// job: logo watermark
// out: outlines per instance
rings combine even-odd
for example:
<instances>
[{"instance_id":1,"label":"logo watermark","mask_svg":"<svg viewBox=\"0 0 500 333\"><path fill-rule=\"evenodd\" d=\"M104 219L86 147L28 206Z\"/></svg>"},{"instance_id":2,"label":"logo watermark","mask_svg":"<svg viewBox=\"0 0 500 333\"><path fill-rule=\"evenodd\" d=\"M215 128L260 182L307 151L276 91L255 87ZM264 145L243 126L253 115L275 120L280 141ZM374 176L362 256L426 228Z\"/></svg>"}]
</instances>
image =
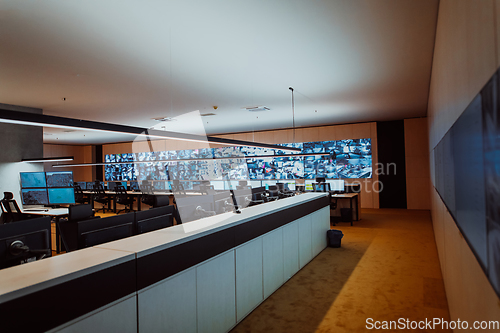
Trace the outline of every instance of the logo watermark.
<instances>
[{"instance_id":1,"label":"logo watermark","mask_svg":"<svg viewBox=\"0 0 500 333\"><path fill-rule=\"evenodd\" d=\"M471 324L467 321L463 321L459 319L454 321L450 320L449 321L442 318L434 318L417 321L406 318L400 318L397 320L383 321L379 321L372 318L367 318L365 328L371 330L433 330L437 329L442 330L446 329L457 330L465 329L486 330L500 330L500 321L475 321Z\"/></svg>"}]
</instances>

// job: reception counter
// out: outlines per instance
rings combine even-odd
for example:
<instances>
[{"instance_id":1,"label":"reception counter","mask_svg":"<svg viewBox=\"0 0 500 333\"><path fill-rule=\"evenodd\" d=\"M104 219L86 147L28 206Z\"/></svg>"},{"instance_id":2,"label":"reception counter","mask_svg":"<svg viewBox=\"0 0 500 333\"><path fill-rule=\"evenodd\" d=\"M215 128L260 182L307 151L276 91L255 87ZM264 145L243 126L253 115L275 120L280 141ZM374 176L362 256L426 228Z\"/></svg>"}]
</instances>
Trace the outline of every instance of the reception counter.
<instances>
[{"instance_id":1,"label":"reception counter","mask_svg":"<svg viewBox=\"0 0 500 333\"><path fill-rule=\"evenodd\" d=\"M241 214L227 213L85 249L0 271L0 316L2 331L39 332L225 332L232 328L293 275L326 247L326 232L329 228L329 197L323 193L309 193L243 209Z\"/></svg>"}]
</instances>

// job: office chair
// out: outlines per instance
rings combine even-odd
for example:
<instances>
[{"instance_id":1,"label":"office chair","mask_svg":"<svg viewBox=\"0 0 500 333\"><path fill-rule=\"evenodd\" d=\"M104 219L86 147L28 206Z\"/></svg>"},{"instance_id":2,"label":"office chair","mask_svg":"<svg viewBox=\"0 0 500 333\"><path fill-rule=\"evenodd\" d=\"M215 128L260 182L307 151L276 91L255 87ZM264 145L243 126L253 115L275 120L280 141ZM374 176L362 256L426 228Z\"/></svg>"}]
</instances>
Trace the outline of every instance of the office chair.
<instances>
[{"instance_id":1,"label":"office chair","mask_svg":"<svg viewBox=\"0 0 500 333\"><path fill-rule=\"evenodd\" d=\"M58 227L59 229L64 249L67 252L73 251L78 249L77 222L91 219L96 218L100 218L99 216L95 216L92 208L90 204L82 204L80 205L70 205L68 209L68 219L60 219Z\"/></svg>"},{"instance_id":2,"label":"office chair","mask_svg":"<svg viewBox=\"0 0 500 333\"><path fill-rule=\"evenodd\" d=\"M99 203L103 205L102 208L96 210L96 212L102 209L104 214L106 209L106 205L109 205L111 198L107 196L102 185L97 183L94 185L93 194L93 201Z\"/></svg>"},{"instance_id":3,"label":"office chair","mask_svg":"<svg viewBox=\"0 0 500 333\"><path fill-rule=\"evenodd\" d=\"M89 199L83 192L81 188L78 184L75 183L74 186L75 198L75 202L79 204L85 204L89 203Z\"/></svg>"},{"instance_id":4,"label":"office chair","mask_svg":"<svg viewBox=\"0 0 500 333\"><path fill-rule=\"evenodd\" d=\"M154 196L153 208L161 207L165 206L169 206L169 196L167 195L156 195L158 196Z\"/></svg>"},{"instance_id":5,"label":"office chair","mask_svg":"<svg viewBox=\"0 0 500 333\"><path fill-rule=\"evenodd\" d=\"M17 222L26 218L26 216L24 216L19 208L15 199L13 199L13 192L4 192L4 198L0 202L2 211L3 223Z\"/></svg>"},{"instance_id":6,"label":"office chair","mask_svg":"<svg viewBox=\"0 0 500 333\"><path fill-rule=\"evenodd\" d=\"M135 201L133 196L128 195L127 191L123 185L119 185L115 187L116 196L115 194L115 198L116 202L118 204L124 205L126 207L123 209L118 211L117 214L118 214L123 211L128 212L133 211L132 207L134 202Z\"/></svg>"},{"instance_id":7,"label":"office chair","mask_svg":"<svg viewBox=\"0 0 500 333\"><path fill-rule=\"evenodd\" d=\"M142 195L141 196L141 203L151 206L154 206L154 202L155 198L153 191L153 186L143 182L143 183L141 186Z\"/></svg>"},{"instance_id":8,"label":"office chair","mask_svg":"<svg viewBox=\"0 0 500 333\"><path fill-rule=\"evenodd\" d=\"M280 195L281 198L284 198L294 196L295 194L294 192L287 189L285 189L284 185L286 184L282 183L276 183L276 185L278 188Z\"/></svg>"}]
</instances>

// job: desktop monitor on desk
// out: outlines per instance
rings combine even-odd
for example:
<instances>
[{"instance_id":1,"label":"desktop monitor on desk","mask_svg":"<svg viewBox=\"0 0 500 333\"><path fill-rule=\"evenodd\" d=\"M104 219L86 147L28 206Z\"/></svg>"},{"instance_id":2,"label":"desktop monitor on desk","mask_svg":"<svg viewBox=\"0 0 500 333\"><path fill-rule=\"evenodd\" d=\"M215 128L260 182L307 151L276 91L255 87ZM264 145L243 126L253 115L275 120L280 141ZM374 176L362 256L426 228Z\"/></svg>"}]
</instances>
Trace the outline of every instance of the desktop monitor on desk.
<instances>
[{"instance_id":1,"label":"desktop monitor on desk","mask_svg":"<svg viewBox=\"0 0 500 333\"><path fill-rule=\"evenodd\" d=\"M73 187L73 172L71 171L64 171L62 172L46 172L46 179L47 187L51 188L52 187Z\"/></svg>"},{"instance_id":2,"label":"desktop monitor on desk","mask_svg":"<svg viewBox=\"0 0 500 333\"><path fill-rule=\"evenodd\" d=\"M130 184L130 190L133 191L140 191L139 183L136 181L131 181Z\"/></svg>"},{"instance_id":3,"label":"desktop monitor on desk","mask_svg":"<svg viewBox=\"0 0 500 333\"><path fill-rule=\"evenodd\" d=\"M224 190L224 181L218 180L214 181L210 181L210 186L211 184L214 188L214 189L219 191Z\"/></svg>"},{"instance_id":4,"label":"desktop monitor on desk","mask_svg":"<svg viewBox=\"0 0 500 333\"><path fill-rule=\"evenodd\" d=\"M45 174L44 172L21 172L20 175L21 183L21 187L24 188L43 188L47 187L46 179Z\"/></svg>"},{"instance_id":5,"label":"desktop monitor on desk","mask_svg":"<svg viewBox=\"0 0 500 333\"><path fill-rule=\"evenodd\" d=\"M120 182L107 182L107 186L109 191L115 191L117 187L117 186L121 185L122 186L126 189L127 189L127 183L126 181L122 181Z\"/></svg>"},{"instance_id":6,"label":"desktop monitor on desk","mask_svg":"<svg viewBox=\"0 0 500 333\"><path fill-rule=\"evenodd\" d=\"M75 199L74 188L48 188L48 200L50 205L71 204L75 204Z\"/></svg>"},{"instance_id":7,"label":"desktop monitor on desk","mask_svg":"<svg viewBox=\"0 0 500 333\"><path fill-rule=\"evenodd\" d=\"M330 183L330 189L331 191L340 192L344 192L344 180L342 179L331 179L326 181L329 185Z\"/></svg>"},{"instance_id":8,"label":"desktop monitor on desk","mask_svg":"<svg viewBox=\"0 0 500 333\"><path fill-rule=\"evenodd\" d=\"M47 190L46 188L36 189L37 188L31 189L24 189L24 187L21 191L22 201L23 205L49 205Z\"/></svg>"},{"instance_id":9,"label":"desktop monitor on desk","mask_svg":"<svg viewBox=\"0 0 500 333\"><path fill-rule=\"evenodd\" d=\"M0 268L5 268L41 259L51 256L51 217L42 217L39 218L24 220L13 223L4 224L0 225Z\"/></svg>"},{"instance_id":10,"label":"desktop monitor on desk","mask_svg":"<svg viewBox=\"0 0 500 333\"><path fill-rule=\"evenodd\" d=\"M79 186L81 188L79 189L86 190L87 188L87 182L74 182L74 184Z\"/></svg>"},{"instance_id":11,"label":"desktop monitor on desk","mask_svg":"<svg viewBox=\"0 0 500 333\"><path fill-rule=\"evenodd\" d=\"M314 191L314 186L313 188L314 180L305 180L305 191Z\"/></svg>"},{"instance_id":12,"label":"desktop monitor on desk","mask_svg":"<svg viewBox=\"0 0 500 333\"><path fill-rule=\"evenodd\" d=\"M262 186L262 182L259 180L250 180L249 183L252 188L262 187L260 186Z\"/></svg>"}]
</instances>

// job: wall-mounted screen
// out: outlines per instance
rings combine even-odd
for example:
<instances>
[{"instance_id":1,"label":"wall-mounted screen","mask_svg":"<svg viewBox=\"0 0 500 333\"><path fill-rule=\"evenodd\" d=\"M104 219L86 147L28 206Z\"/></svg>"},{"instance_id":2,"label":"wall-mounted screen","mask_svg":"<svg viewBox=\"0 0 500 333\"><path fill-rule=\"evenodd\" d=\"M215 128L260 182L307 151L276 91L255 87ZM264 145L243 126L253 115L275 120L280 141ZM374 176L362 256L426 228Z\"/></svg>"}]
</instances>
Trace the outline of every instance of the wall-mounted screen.
<instances>
[{"instance_id":1,"label":"wall-mounted screen","mask_svg":"<svg viewBox=\"0 0 500 333\"><path fill-rule=\"evenodd\" d=\"M73 185L73 172L71 171L65 171L61 172L46 172L46 179L47 187L72 187Z\"/></svg>"},{"instance_id":2,"label":"wall-mounted screen","mask_svg":"<svg viewBox=\"0 0 500 333\"><path fill-rule=\"evenodd\" d=\"M21 172L20 175L21 183L21 187L24 188L42 188L46 187L46 182L45 173L43 172Z\"/></svg>"},{"instance_id":3,"label":"wall-mounted screen","mask_svg":"<svg viewBox=\"0 0 500 333\"><path fill-rule=\"evenodd\" d=\"M66 204L75 204L74 188L48 188L48 198L49 204L53 205Z\"/></svg>"},{"instance_id":4,"label":"wall-mounted screen","mask_svg":"<svg viewBox=\"0 0 500 333\"><path fill-rule=\"evenodd\" d=\"M23 189L21 190L22 200L23 205L47 205L48 203L47 188L42 188L44 189Z\"/></svg>"},{"instance_id":5,"label":"wall-mounted screen","mask_svg":"<svg viewBox=\"0 0 500 333\"><path fill-rule=\"evenodd\" d=\"M372 178L372 160L371 139L357 139L280 144L286 147L293 147L302 149L302 153L325 153L329 155L304 156L281 156L297 154L301 152L292 152L284 150L252 147L237 147L209 148L189 150L146 152L132 154L109 154L105 156L105 163L142 161L147 163L134 164L130 163L105 165L105 180L110 181L120 181L144 179L153 180L170 180L174 179L194 181L201 180L224 179L236 180L245 179L249 180L290 179L314 179L319 176L329 179L348 178ZM215 157L228 159L196 161L188 161L185 159L204 158L210 159Z\"/></svg>"}]
</instances>

